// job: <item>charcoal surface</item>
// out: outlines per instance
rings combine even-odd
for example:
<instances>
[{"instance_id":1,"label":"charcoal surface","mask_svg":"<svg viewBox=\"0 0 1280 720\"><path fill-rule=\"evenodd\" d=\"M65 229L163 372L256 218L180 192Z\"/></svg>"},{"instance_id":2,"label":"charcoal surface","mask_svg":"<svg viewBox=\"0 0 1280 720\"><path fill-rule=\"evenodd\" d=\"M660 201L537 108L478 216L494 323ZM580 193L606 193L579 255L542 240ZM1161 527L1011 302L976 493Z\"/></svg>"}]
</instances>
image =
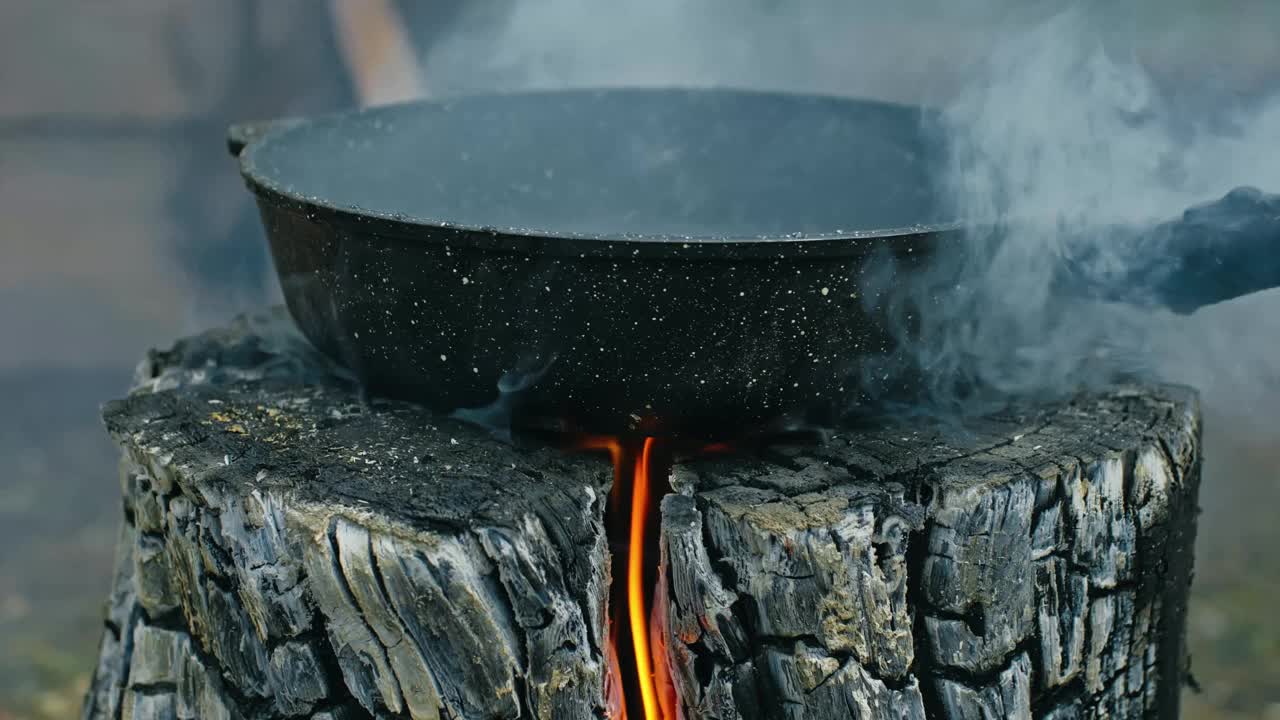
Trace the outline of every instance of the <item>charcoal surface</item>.
<instances>
[{"instance_id":1,"label":"charcoal surface","mask_svg":"<svg viewBox=\"0 0 1280 720\"><path fill-rule=\"evenodd\" d=\"M278 309L148 354L131 395L104 407L105 427L122 450L123 519L98 666L85 705L84 718L604 718L604 644L609 562L603 518L612 471L602 459L494 437L491 433L404 403L362 400L354 386L298 338ZM1126 387L965 424L836 432L817 443L764 448L676 465L662 509L661 541L671 661L686 719L1175 718L1186 666L1184 631L1199 478L1199 414L1194 392L1171 386Z\"/></svg>"}]
</instances>

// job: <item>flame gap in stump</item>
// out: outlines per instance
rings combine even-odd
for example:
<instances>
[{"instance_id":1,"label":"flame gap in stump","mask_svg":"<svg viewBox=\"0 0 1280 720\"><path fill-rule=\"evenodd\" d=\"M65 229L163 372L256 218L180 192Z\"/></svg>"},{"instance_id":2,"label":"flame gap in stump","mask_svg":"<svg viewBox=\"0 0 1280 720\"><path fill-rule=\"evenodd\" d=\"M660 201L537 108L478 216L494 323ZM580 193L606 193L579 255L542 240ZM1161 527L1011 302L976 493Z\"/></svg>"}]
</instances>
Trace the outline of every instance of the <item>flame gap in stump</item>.
<instances>
[{"instance_id":1,"label":"flame gap in stump","mask_svg":"<svg viewBox=\"0 0 1280 720\"><path fill-rule=\"evenodd\" d=\"M369 407L293 334L279 310L186 340L142 363L134 392L104 408L105 425L122 449L124 516L99 661L85 707L86 718L604 718L610 556L604 518L613 470L601 459L544 448L516 448L407 404L376 401ZM720 456L673 467L673 494L662 499L659 535L670 665L685 718L1174 718L1186 662L1184 636L1199 470L1199 417L1194 393L1172 386L1125 387L959 428L842 433L817 446L772 448L750 457Z\"/></svg>"}]
</instances>

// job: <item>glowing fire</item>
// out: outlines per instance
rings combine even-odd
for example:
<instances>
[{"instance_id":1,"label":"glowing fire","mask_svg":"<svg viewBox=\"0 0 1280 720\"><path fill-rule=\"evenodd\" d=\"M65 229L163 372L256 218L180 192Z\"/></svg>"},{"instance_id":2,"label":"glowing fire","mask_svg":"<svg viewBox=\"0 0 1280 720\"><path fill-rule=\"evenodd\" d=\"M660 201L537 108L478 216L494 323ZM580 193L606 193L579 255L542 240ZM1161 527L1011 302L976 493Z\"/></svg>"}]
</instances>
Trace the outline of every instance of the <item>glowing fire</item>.
<instances>
[{"instance_id":1,"label":"glowing fire","mask_svg":"<svg viewBox=\"0 0 1280 720\"><path fill-rule=\"evenodd\" d=\"M680 715L667 652L665 573L659 562L657 539L658 518L657 503L669 489L664 475L655 474L656 439L649 437L636 444L625 443L616 438L588 438L580 444L583 449L608 451L614 466L614 483L610 497L608 521L616 581L620 562L625 563L625 587L612 582L606 660L609 666L605 692L611 720L679 720Z\"/></svg>"}]
</instances>

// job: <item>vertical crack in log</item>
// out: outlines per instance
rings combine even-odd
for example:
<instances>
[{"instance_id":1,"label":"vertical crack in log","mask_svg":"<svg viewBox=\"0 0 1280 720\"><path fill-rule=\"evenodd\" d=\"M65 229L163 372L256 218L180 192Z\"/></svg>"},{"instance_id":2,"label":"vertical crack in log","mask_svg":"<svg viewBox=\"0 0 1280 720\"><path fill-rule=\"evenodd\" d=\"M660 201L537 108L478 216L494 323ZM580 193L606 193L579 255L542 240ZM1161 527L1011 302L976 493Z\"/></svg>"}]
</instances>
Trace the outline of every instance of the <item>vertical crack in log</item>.
<instances>
[{"instance_id":1,"label":"vertical crack in log","mask_svg":"<svg viewBox=\"0 0 1280 720\"><path fill-rule=\"evenodd\" d=\"M348 619L359 624L352 629L368 642L362 643L365 654L377 651L377 655L368 654L363 657L353 658L356 662L341 662L342 651L359 652L348 643L339 644L339 659L348 688L364 695L357 697L365 707L375 707L379 705L398 715L404 710L403 697L398 684L386 682L394 671L390 668L385 649L377 639L373 629L368 624L341 565L341 548L338 536L340 518L334 518L330 522L325 535L328 546L326 554L331 565L326 572L311 573L317 577L321 576L331 579L334 589L351 610ZM364 669L366 675L362 677L354 674L356 668ZM377 694L371 694L368 690L374 690Z\"/></svg>"},{"instance_id":2,"label":"vertical crack in log","mask_svg":"<svg viewBox=\"0 0 1280 720\"><path fill-rule=\"evenodd\" d=\"M946 710L936 684L931 680L936 674L937 664L932 656L926 624L926 607L922 585L925 574L925 565L929 552L929 541L934 525L933 521L927 519L922 528L909 533L906 552L907 574L907 587L906 594L908 609L912 619L913 659L908 672L908 676L920 679L919 690L927 718L946 718ZM930 498L935 494L926 478L920 482L921 489L928 488Z\"/></svg>"},{"instance_id":3,"label":"vertical crack in log","mask_svg":"<svg viewBox=\"0 0 1280 720\"><path fill-rule=\"evenodd\" d=\"M609 598L609 649L607 655L611 677L606 686L611 696L607 700L613 720L675 720L680 716L669 651L668 588L661 562L661 499L672 491L669 481L670 457L650 436L635 444L611 438L592 438L581 443L582 448L609 450L616 471L606 516L612 564Z\"/></svg>"},{"instance_id":4,"label":"vertical crack in log","mask_svg":"<svg viewBox=\"0 0 1280 720\"><path fill-rule=\"evenodd\" d=\"M383 533L370 531L350 525L356 534L359 551L349 556L354 567L353 577L362 578L361 595L355 599L362 603L361 615L367 625L375 632L385 651L388 665L393 673L407 713L413 718L430 718L439 712L441 692L439 685L421 650L408 634L406 622L395 603L383 569L384 557L395 553L390 540ZM345 580L353 591L352 577ZM348 525L346 520L340 520L344 527Z\"/></svg>"}]
</instances>

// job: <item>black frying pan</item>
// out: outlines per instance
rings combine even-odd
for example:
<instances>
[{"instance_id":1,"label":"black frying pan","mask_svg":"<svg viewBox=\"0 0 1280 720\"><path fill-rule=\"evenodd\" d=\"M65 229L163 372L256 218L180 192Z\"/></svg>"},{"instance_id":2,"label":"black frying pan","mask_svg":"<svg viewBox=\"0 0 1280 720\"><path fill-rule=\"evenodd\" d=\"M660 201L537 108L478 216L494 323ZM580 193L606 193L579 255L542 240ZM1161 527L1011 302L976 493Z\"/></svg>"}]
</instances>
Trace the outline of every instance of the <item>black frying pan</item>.
<instances>
[{"instance_id":1,"label":"black frying pan","mask_svg":"<svg viewBox=\"0 0 1280 720\"><path fill-rule=\"evenodd\" d=\"M868 101L737 90L630 90L541 92L416 103L304 120L233 128L229 144L260 207L287 303L300 328L321 349L356 372L371 393L416 400L444 411L501 407L518 425L560 424L593 431L727 435L797 415L820 421L858 402L868 387L851 381L861 359L890 349L875 298L859 298L860 275L872 253L891 252L903 270L957 236L958 226L936 211L920 109Z\"/></svg>"},{"instance_id":2,"label":"black frying pan","mask_svg":"<svg viewBox=\"0 0 1280 720\"><path fill-rule=\"evenodd\" d=\"M884 351L888 339L858 296L860 271L869 253L886 245L904 257L926 252L945 232L934 213L917 109L864 101L736 91L614 90L531 93L401 105L232 132L232 148L259 203L288 306L302 330L320 348L357 372L371 393L415 399L442 410L490 406L506 391L517 424L563 422L592 431L715 434L733 432L797 413L830 413L857 400L857 388L846 380L862 354Z\"/></svg>"}]
</instances>

